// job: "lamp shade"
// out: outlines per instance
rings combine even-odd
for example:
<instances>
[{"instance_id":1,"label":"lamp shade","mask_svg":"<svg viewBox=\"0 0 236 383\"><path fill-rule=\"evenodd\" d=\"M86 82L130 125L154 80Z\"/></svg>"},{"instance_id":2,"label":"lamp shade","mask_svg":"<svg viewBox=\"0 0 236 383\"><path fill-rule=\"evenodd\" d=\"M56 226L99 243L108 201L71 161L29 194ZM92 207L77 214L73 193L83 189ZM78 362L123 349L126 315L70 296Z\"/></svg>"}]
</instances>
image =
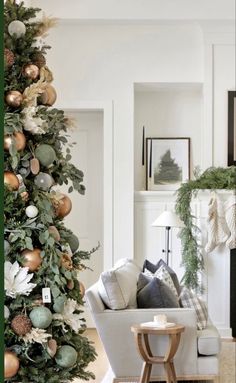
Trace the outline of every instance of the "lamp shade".
<instances>
[{"instance_id":1,"label":"lamp shade","mask_svg":"<svg viewBox=\"0 0 236 383\"><path fill-rule=\"evenodd\" d=\"M159 216L158 216L156 220L152 223L152 226L159 227L180 227L178 228L184 227L184 224L182 220L180 220L180 219L177 214L176 214L172 211L165 211Z\"/></svg>"}]
</instances>

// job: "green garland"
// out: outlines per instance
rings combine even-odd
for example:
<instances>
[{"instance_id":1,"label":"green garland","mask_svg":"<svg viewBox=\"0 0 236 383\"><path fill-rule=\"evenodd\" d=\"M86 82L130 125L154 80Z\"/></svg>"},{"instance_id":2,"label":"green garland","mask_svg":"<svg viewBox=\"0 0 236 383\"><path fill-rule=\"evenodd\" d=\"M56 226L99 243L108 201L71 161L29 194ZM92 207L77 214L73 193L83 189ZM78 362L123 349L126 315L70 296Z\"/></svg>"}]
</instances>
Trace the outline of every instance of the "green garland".
<instances>
[{"instance_id":1,"label":"green garland","mask_svg":"<svg viewBox=\"0 0 236 383\"><path fill-rule=\"evenodd\" d=\"M236 189L236 169L235 165L227 168L217 167L219 168L208 168L201 176L196 176L196 180L191 180L181 185L177 192L176 212L184 223L185 227L181 231L179 235L182 245L182 265L185 269L185 273L183 277L182 282L188 287L197 290L201 288L198 276L200 271L204 269L204 262L201 247L197 240L197 236L200 230L193 222L194 215L193 217L191 210L191 203L192 197L196 196L197 192L201 189Z\"/></svg>"}]
</instances>

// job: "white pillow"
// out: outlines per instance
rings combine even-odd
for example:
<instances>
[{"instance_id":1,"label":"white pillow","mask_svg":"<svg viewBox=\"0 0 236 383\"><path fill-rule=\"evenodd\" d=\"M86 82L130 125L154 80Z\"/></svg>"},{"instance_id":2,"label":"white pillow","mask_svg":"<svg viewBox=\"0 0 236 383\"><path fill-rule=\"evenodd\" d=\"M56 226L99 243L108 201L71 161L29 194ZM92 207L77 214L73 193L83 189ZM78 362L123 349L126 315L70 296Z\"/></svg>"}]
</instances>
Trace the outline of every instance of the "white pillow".
<instances>
[{"instance_id":1,"label":"white pillow","mask_svg":"<svg viewBox=\"0 0 236 383\"><path fill-rule=\"evenodd\" d=\"M149 277L152 278L156 277L157 278L159 279L169 287L178 299L178 293L174 284L171 276L167 270L166 269L164 265L161 266L161 267L157 269L155 273L150 272L149 270L145 268L144 270L144 274Z\"/></svg>"},{"instance_id":2,"label":"white pillow","mask_svg":"<svg viewBox=\"0 0 236 383\"><path fill-rule=\"evenodd\" d=\"M129 308L137 308L136 293L137 295L137 282L140 271L141 273L141 269L133 260L127 259L120 259L111 270L105 271L102 273L99 279L98 286L99 293L104 303L111 309L115 310Z\"/></svg>"}]
</instances>

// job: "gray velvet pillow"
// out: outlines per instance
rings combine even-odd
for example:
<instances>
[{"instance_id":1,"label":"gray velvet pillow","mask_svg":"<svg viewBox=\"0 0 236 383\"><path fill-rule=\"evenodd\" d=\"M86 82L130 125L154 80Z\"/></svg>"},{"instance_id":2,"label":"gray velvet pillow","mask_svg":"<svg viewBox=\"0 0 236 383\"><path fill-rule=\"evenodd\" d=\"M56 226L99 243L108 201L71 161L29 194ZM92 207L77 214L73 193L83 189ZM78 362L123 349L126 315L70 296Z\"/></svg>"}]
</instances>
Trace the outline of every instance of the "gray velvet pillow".
<instances>
[{"instance_id":1,"label":"gray velvet pillow","mask_svg":"<svg viewBox=\"0 0 236 383\"><path fill-rule=\"evenodd\" d=\"M179 306L178 299L168 286L159 279L155 277L151 279L147 277L142 273L140 273L138 282L137 291L137 300L138 308L178 308Z\"/></svg>"},{"instance_id":2,"label":"gray velvet pillow","mask_svg":"<svg viewBox=\"0 0 236 383\"><path fill-rule=\"evenodd\" d=\"M150 261L146 260L144 261L143 270L144 272L145 268L154 274L156 271L157 270L163 265L169 273L172 279L178 294L179 295L181 291L181 289L179 281L177 276L173 269L169 267L163 259L160 259L156 265L152 264Z\"/></svg>"}]
</instances>

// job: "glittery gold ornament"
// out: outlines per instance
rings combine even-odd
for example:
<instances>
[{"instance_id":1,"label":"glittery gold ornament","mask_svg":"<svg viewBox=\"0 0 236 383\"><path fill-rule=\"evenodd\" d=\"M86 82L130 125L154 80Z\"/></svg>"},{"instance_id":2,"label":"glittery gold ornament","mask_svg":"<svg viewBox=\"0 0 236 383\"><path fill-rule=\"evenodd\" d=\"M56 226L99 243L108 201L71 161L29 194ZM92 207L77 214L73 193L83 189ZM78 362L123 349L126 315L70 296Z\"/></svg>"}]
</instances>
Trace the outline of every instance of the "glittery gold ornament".
<instances>
[{"instance_id":1,"label":"glittery gold ornament","mask_svg":"<svg viewBox=\"0 0 236 383\"><path fill-rule=\"evenodd\" d=\"M49 83L46 87L45 91L40 96L38 100L38 103L47 106L52 106L55 102L57 98L57 94L55 88L50 84Z\"/></svg>"},{"instance_id":2,"label":"glittery gold ornament","mask_svg":"<svg viewBox=\"0 0 236 383\"><path fill-rule=\"evenodd\" d=\"M30 271L36 271L40 266L42 262L42 259L40 255L41 251L40 249L36 248L35 248L32 250L26 249L21 252L21 254L23 257L22 263L24 267L28 267Z\"/></svg>"},{"instance_id":3,"label":"glittery gold ornament","mask_svg":"<svg viewBox=\"0 0 236 383\"><path fill-rule=\"evenodd\" d=\"M37 65L31 64L27 64L23 66L22 72L23 76L27 78L32 80L36 80L39 76L39 69Z\"/></svg>"},{"instance_id":4,"label":"glittery gold ornament","mask_svg":"<svg viewBox=\"0 0 236 383\"><path fill-rule=\"evenodd\" d=\"M22 94L20 92L15 90L8 91L5 97L5 100L8 105L12 107L17 108L22 104L23 98Z\"/></svg>"},{"instance_id":5,"label":"glittery gold ornament","mask_svg":"<svg viewBox=\"0 0 236 383\"><path fill-rule=\"evenodd\" d=\"M8 350L6 350L4 354L4 377L5 379L9 379L15 376L19 370L20 364L19 360L15 353L12 352Z\"/></svg>"},{"instance_id":6,"label":"glittery gold ornament","mask_svg":"<svg viewBox=\"0 0 236 383\"><path fill-rule=\"evenodd\" d=\"M4 63L6 67L10 67L14 64L15 58L14 54L13 53L10 49L5 48L4 51Z\"/></svg>"},{"instance_id":7,"label":"glittery gold ornament","mask_svg":"<svg viewBox=\"0 0 236 383\"><path fill-rule=\"evenodd\" d=\"M31 331L32 325L32 324L30 320L26 315L21 314L16 316L15 316L11 322L11 327L12 329L17 335L22 336L26 334Z\"/></svg>"},{"instance_id":8,"label":"glittery gold ornament","mask_svg":"<svg viewBox=\"0 0 236 383\"><path fill-rule=\"evenodd\" d=\"M46 60L44 56L41 52L38 52L34 53L31 57L33 63L39 68L41 68L46 65Z\"/></svg>"},{"instance_id":9,"label":"glittery gold ornament","mask_svg":"<svg viewBox=\"0 0 236 383\"><path fill-rule=\"evenodd\" d=\"M64 253L61 257L61 266L68 270L72 270L73 268L73 263L70 255L66 253Z\"/></svg>"},{"instance_id":10,"label":"glittery gold ornament","mask_svg":"<svg viewBox=\"0 0 236 383\"><path fill-rule=\"evenodd\" d=\"M4 149L5 151L9 151L10 147L14 141L17 151L23 151L26 145L26 139L25 135L21 132L16 132L12 135L5 135L4 138Z\"/></svg>"},{"instance_id":11,"label":"glittery gold ornament","mask_svg":"<svg viewBox=\"0 0 236 383\"><path fill-rule=\"evenodd\" d=\"M63 195L63 197L58 201L57 202L55 206L55 213L58 218L63 218L69 214L72 208L72 203L69 197L65 195Z\"/></svg>"},{"instance_id":12,"label":"glittery gold ornament","mask_svg":"<svg viewBox=\"0 0 236 383\"><path fill-rule=\"evenodd\" d=\"M20 183L19 185L19 181L17 177L14 173L9 171L5 171L4 174L4 184L6 184L9 189L9 190L13 191L14 190L18 190Z\"/></svg>"}]
</instances>

